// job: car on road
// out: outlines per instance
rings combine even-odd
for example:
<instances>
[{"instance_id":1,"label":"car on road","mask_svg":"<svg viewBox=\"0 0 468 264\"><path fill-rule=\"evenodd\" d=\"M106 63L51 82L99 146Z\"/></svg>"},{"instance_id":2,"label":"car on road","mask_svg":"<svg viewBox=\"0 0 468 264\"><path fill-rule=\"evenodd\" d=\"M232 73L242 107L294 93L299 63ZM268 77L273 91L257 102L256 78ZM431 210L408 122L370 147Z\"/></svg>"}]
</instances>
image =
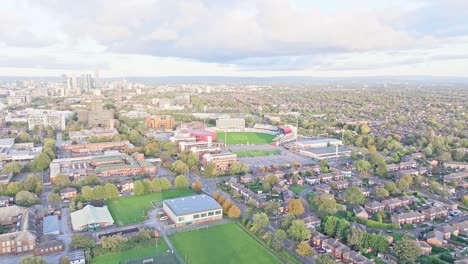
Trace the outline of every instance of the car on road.
<instances>
[{"instance_id":1,"label":"car on road","mask_svg":"<svg viewBox=\"0 0 468 264\"><path fill-rule=\"evenodd\" d=\"M164 215L165 214L164 211L160 211L159 210L158 215Z\"/></svg>"},{"instance_id":2,"label":"car on road","mask_svg":"<svg viewBox=\"0 0 468 264\"><path fill-rule=\"evenodd\" d=\"M391 230L386 230L387 233L393 233L393 231Z\"/></svg>"},{"instance_id":3,"label":"car on road","mask_svg":"<svg viewBox=\"0 0 468 264\"><path fill-rule=\"evenodd\" d=\"M166 216L164 216L159 219L160 221L164 221L168 220L168 217Z\"/></svg>"}]
</instances>

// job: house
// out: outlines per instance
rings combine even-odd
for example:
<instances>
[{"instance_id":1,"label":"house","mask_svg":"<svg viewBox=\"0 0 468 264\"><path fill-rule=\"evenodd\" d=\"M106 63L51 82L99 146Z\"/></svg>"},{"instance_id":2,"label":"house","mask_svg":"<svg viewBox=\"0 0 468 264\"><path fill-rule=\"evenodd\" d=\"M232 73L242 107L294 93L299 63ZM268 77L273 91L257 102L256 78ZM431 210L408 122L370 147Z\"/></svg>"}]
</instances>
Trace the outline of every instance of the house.
<instances>
[{"instance_id":1,"label":"house","mask_svg":"<svg viewBox=\"0 0 468 264\"><path fill-rule=\"evenodd\" d=\"M57 215L50 215L43 218L43 234L46 235L59 235L60 232L59 227L59 220Z\"/></svg>"},{"instance_id":2,"label":"house","mask_svg":"<svg viewBox=\"0 0 468 264\"><path fill-rule=\"evenodd\" d=\"M368 179L369 186L370 185L371 185L379 187L384 187L387 181L386 180L375 177L372 177Z\"/></svg>"},{"instance_id":3,"label":"house","mask_svg":"<svg viewBox=\"0 0 468 264\"><path fill-rule=\"evenodd\" d=\"M70 213L72 225L74 231L97 230L103 228L113 225L114 221L107 207L108 206L99 207L95 207L91 205L86 205L83 209Z\"/></svg>"},{"instance_id":4,"label":"house","mask_svg":"<svg viewBox=\"0 0 468 264\"><path fill-rule=\"evenodd\" d=\"M423 214L416 212L405 212L407 213L393 214L391 217L391 222L395 224L405 224L420 223L424 222L425 217L424 214Z\"/></svg>"},{"instance_id":5,"label":"house","mask_svg":"<svg viewBox=\"0 0 468 264\"><path fill-rule=\"evenodd\" d=\"M70 262L70 264L86 264L85 258L85 254L84 250L73 250L68 253L67 256Z\"/></svg>"},{"instance_id":6,"label":"house","mask_svg":"<svg viewBox=\"0 0 468 264\"><path fill-rule=\"evenodd\" d=\"M333 181L337 181L344 180L344 174L341 172L334 172L332 173L331 173Z\"/></svg>"},{"instance_id":7,"label":"house","mask_svg":"<svg viewBox=\"0 0 468 264\"><path fill-rule=\"evenodd\" d=\"M444 239L442 234L438 232L434 232L432 231L428 233L426 241L429 244L435 246L439 246L439 247L443 246L444 242Z\"/></svg>"},{"instance_id":8,"label":"house","mask_svg":"<svg viewBox=\"0 0 468 264\"><path fill-rule=\"evenodd\" d=\"M310 228L314 228L320 225L321 223L321 221L317 216L313 215L308 215L304 217L299 220L303 220L306 227Z\"/></svg>"},{"instance_id":9,"label":"house","mask_svg":"<svg viewBox=\"0 0 468 264\"><path fill-rule=\"evenodd\" d=\"M419 246L420 246L422 256L423 255L431 255L432 251L432 247L426 242L422 241L418 241Z\"/></svg>"},{"instance_id":10,"label":"house","mask_svg":"<svg viewBox=\"0 0 468 264\"><path fill-rule=\"evenodd\" d=\"M349 182L345 180L339 180L341 181L336 181L335 183L336 185L336 189L341 190L341 189L345 189L349 187Z\"/></svg>"},{"instance_id":11,"label":"house","mask_svg":"<svg viewBox=\"0 0 468 264\"><path fill-rule=\"evenodd\" d=\"M442 218L447 217L448 213L448 211L446 207L444 206L439 206L435 207L431 207L426 209L421 210L421 211L425 216L426 220L431 220L431 221L437 218Z\"/></svg>"},{"instance_id":12,"label":"house","mask_svg":"<svg viewBox=\"0 0 468 264\"><path fill-rule=\"evenodd\" d=\"M325 173L327 174L323 174L319 175L320 180L322 183L329 182L333 180L333 175L330 173Z\"/></svg>"},{"instance_id":13,"label":"house","mask_svg":"<svg viewBox=\"0 0 468 264\"><path fill-rule=\"evenodd\" d=\"M0 235L0 256L3 255L13 254L26 253L33 252L36 244L36 236L28 231L19 231Z\"/></svg>"},{"instance_id":14,"label":"house","mask_svg":"<svg viewBox=\"0 0 468 264\"><path fill-rule=\"evenodd\" d=\"M253 176L251 175L243 175L245 176L241 176L240 179L240 183L244 184L253 182Z\"/></svg>"},{"instance_id":15,"label":"house","mask_svg":"<svg viewBox=\"0 0 468 264\"><path fill-rule=\"evenodd\" d=\"M352 250L344 253L343 254L343 262L347 263L358 264L364 264L373 263L373 262L369 260L369 259L362 255L358 252Z\"/></svg>"},{"instance_id":16,"label":"house","mask_svg":"<svg viewBox=\"0 0 468 264\"><path fill-rule=\"evenodd\" d=\"M355 213L356 217L363 219L368 219L369 217L369 215L366 210L362 206L358 206L353 208L353 212Z\"/></svg>"},{"instance_id":17,"label":"house","mask_svg":"<svg viewBox=\"0 0 468 264\"><path fill-rule=\"evenodd\" d=\"M34 255L38 256L39 255L51 254L54 253L62 251L65 249L65 245L64 245L63 241L54 239L55 238L46 235L42 236L38 244L37 243L34 249Z\"/></svg>"},{"instance_id":18,"label":"house","mask_svg":"<svg viewBox=\"0 0 468 264\"><path fill-rule=\"evenodd\" d=\"M349 180L349 184L352 186L356 186L358 187L362 186L363 182L362 180L357 178L354 178Z\"/></svg>"},{"instance_id":19,"label":"house","mask_svg":"<svg viewBox=\"0 0 468 264\"><path fill-rule=\"evenodd\" d=\"M172 222L177 226L181 226L191 224L196 224L222 219L222 215L223 209L219 203L210 196L203 194L199 195L195 195L186 197L182 197L173 199L168 199L163 201L163 210Z\"/></svg>"},{"instance_id":20,"label":"house","mask_svg":"<svg viewBox=\"0 0 468 264\"><path fill-rule=\"evenodd\" d=\"M311 177L307 177L306 179L305 177L305 182L310 185L312 185L316 184L320 182L320 179L319 178Z\"/></svg>"},{"instance_id":21,"label":"house","mask_svg":"<svg viewBox=\"0 0 468 264\"><path fill-rule=\"evenodd\" d=\"M468 169L468 162L457 162L452 161L448 162L444 162L443 166L446 168L459 169Z\"/></svg>"},{"instance_id":22,"label":"house","mask_svg":"<svg viewBox=\"0 0 468 264\"><path fill-rule=\"evenodd\" d=\"M468 220L465 220L465 221L458 223L452 224L453 226L459 230L459 232L468 232Z\"/></svg>"},{"instance_id":23,"label":"house","mask_svg":"<svg viewBox=\"0 0 468 264\"><path fill-rule=\"evenodd\" d=\"M407 206L412 204L414 199L414 197L410 196L403 196L398 198L400 199L398 200L401 200L401 206Z\"/></svg>"},{"instance_id":24,"label":"house","mask_svg":"<svg viewBox=\"0 0 468 264\"><path fill-rule=\"evenodd\" d=\"M124 192L128 193L129 192L133 192L134 188L134 182L130 181L128 181L123 183L122 183L121 187L121 191Z\"/></svg>"},{"instance_id":25,"label":"house","mask_svg":"<svg viewBox=\"0 0 468 264\"><path fill-rule=\"evenodd\" d=\"M0 196L0 207L6 207L10 205L10 199L11 201L10 197L6 196Z\"/></svg>"},{"instance_id":26,"label":"house","mask_svg":"<svg viewBox=\"0 0 468 264\"><path fill-rule=\"evenodd\" d=\"M76 197L77 193L77 190L74 188L72 187L68 187L61 190L60 191L60 196L62 200L70 200Z\"/></svg>"},{"instance_id":27,"label":"house","mask_svg":"<svg viewBox=\"0 0 468 264\"><path fill-rule=\"evenodd\" d=\"M324 239L327 239L327 237L323 234L315 230L313 230L311 234L311 243L316 246L322 246L322 243Z\"/></svg>"},{"instance_id":28,"label":"house","mask_svg":"<svg viewBox=\"0 0 468 264\"><path fill-rule=\"evenodd\" d=\"M359 189L365 197L369 197L371 192L370 191L369 189L365 188L359 188Z\"/></svg>"},{"instance_id":29,"label":"house","mask_svg":"<svg viewBox=\"0 0 468 264\"><path fill-rule=\"evenodd\" d=\"M386 210L390 210L391 211L403 206L403 204L402 200L395 198L390 198L392 199L387 199L383 201L382 202L382 203L385 207Z\"/></svg>"},{"instance_id":30,"label":"house","mask_svg":"<svg viewBox=\"0 0 468 264\"><path fill-rule=\"evenodd\" d=\"M453 226L452 225L444 224L444 225L437 227L434 230L434 232L440 233L445 240L449 239L451 236L452 235L458 236L459 232L459 230Z\"/></svg>"},{"instance_id":31,"label":"house","mask_svg":"<svg viewBox=\"0 0 468 264\"><path fill-rule=\"evenodd\" d=\"M320 184L315 186L315 190L317 194L329 194L331 190L331 187L329 185L325 184Z\"/></svg>"},{"instance_id":32,"label":"house","mask_svg":"<svg viewBox=\"0 0 468 264\"><path fill-rule=\"evenodd\" d=\"M0 225L14 227L12 226L16 226L19 223L21 223L21 219L23 219L27 216L28 212L29 211L25 208L15 205L11 206L5 207L0 207Z\"/></svg>"},{"instance_id":33,"label":"house","mask_svg":"<svg viewBox=\"0 0 468 264\"><path fill-rule=\"evenodd\" d=\"M377 212L383 211L385 206L381 203L377 201L367 201L364 206L364 207L368 213L375 214Z\"/></svg>"}]
</instances>

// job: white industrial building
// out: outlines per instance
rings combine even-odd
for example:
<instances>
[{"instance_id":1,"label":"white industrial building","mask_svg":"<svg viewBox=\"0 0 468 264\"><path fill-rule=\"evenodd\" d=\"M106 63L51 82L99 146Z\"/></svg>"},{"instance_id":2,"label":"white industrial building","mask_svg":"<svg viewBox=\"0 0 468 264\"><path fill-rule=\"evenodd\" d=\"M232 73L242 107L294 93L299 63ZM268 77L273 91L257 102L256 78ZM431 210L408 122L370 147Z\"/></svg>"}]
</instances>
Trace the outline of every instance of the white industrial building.
<instances>
[{"instance_id":1,"label":"white industrial building","mask_svg":"<svg viewBox=\"0 0 468 264\"><path fill-rule=\"evenodd\" d=\"M163 210L171 221L177 226L179 226L191 224L195 224L222 219L223 210L220 204L210 196L203 194L197 195L165 200L163 202Z\"/></svg>"}]
</instances>

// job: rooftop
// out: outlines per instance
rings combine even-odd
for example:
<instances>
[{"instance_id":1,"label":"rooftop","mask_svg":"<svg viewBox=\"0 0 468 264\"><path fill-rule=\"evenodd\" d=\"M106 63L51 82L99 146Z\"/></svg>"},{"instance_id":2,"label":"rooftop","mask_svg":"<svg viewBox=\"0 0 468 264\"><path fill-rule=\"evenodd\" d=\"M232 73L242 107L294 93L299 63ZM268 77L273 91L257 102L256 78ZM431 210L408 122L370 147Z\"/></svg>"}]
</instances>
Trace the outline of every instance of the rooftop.
<instances>
[{"instance_id":1,"label":"rooftop","mask_svg":"<svg viewBox=\"0 0 468 264\"><path fill-rule=\"evenodd\" d=\"M207 195L201 194L202 195L197 195L172 199L164 200L164 203L171 209L174 214L179 216L182 215L192 214L192 213L208 211L220 209L223 207L211 197Z\"/></svg>"},{"instance_id":2,"label":"rooftop","mask_svg":"<svg viewBox=\"0 0 468 264\"><path fill-rule=\"evenodd\" d=\"M303 150L317 155L333 154L336 153L336 149L337 149L335 146L331 146L329 147L311 148L310 148ZM338 147L338 154L339 153L349 152L350 150L346 148L342 147Z\"/></svg>"},{"instance_id":3,"label":"rooftop","mask_svg":"<svg viewBox=\"0 0 468 264\"><path fill-rule=\"evenodd\" d=\"M59 231L59 223L58 216L56 215L50 215L52 216L48 216L44 217L43 222L43 233L46 234L54 233Z\"/></svg>"}]
</instances>

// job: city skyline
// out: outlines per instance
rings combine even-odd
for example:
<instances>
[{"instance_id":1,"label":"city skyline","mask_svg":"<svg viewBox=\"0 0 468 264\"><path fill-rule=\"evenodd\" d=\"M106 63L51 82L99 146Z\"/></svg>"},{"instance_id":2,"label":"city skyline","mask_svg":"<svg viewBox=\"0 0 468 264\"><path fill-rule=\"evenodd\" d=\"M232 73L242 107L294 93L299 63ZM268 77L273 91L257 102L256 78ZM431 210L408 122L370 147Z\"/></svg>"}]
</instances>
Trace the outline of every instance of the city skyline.
<instances>
[{"instance_id":1,"label":"city skyline","mask_svg":"<svg viewBox=\"0 0 468 264\"><path fill-rule=\"evenodd\" d=\"M59 76L64 73L72 75L98 70L102 77L218 76L263 77L294 76L337 77L422 75L433 76L453 76L468 77L468 71L464 66L468 61L468 47L465 43L468 38L468 2L459 0L421 0L375 1L363 0L346 3L339 1L257 1L188 1L159 2L148 0L117 3L113 1L20 1L3 1L0 20L0 76Z\"/></svg>"}]
</instances>

